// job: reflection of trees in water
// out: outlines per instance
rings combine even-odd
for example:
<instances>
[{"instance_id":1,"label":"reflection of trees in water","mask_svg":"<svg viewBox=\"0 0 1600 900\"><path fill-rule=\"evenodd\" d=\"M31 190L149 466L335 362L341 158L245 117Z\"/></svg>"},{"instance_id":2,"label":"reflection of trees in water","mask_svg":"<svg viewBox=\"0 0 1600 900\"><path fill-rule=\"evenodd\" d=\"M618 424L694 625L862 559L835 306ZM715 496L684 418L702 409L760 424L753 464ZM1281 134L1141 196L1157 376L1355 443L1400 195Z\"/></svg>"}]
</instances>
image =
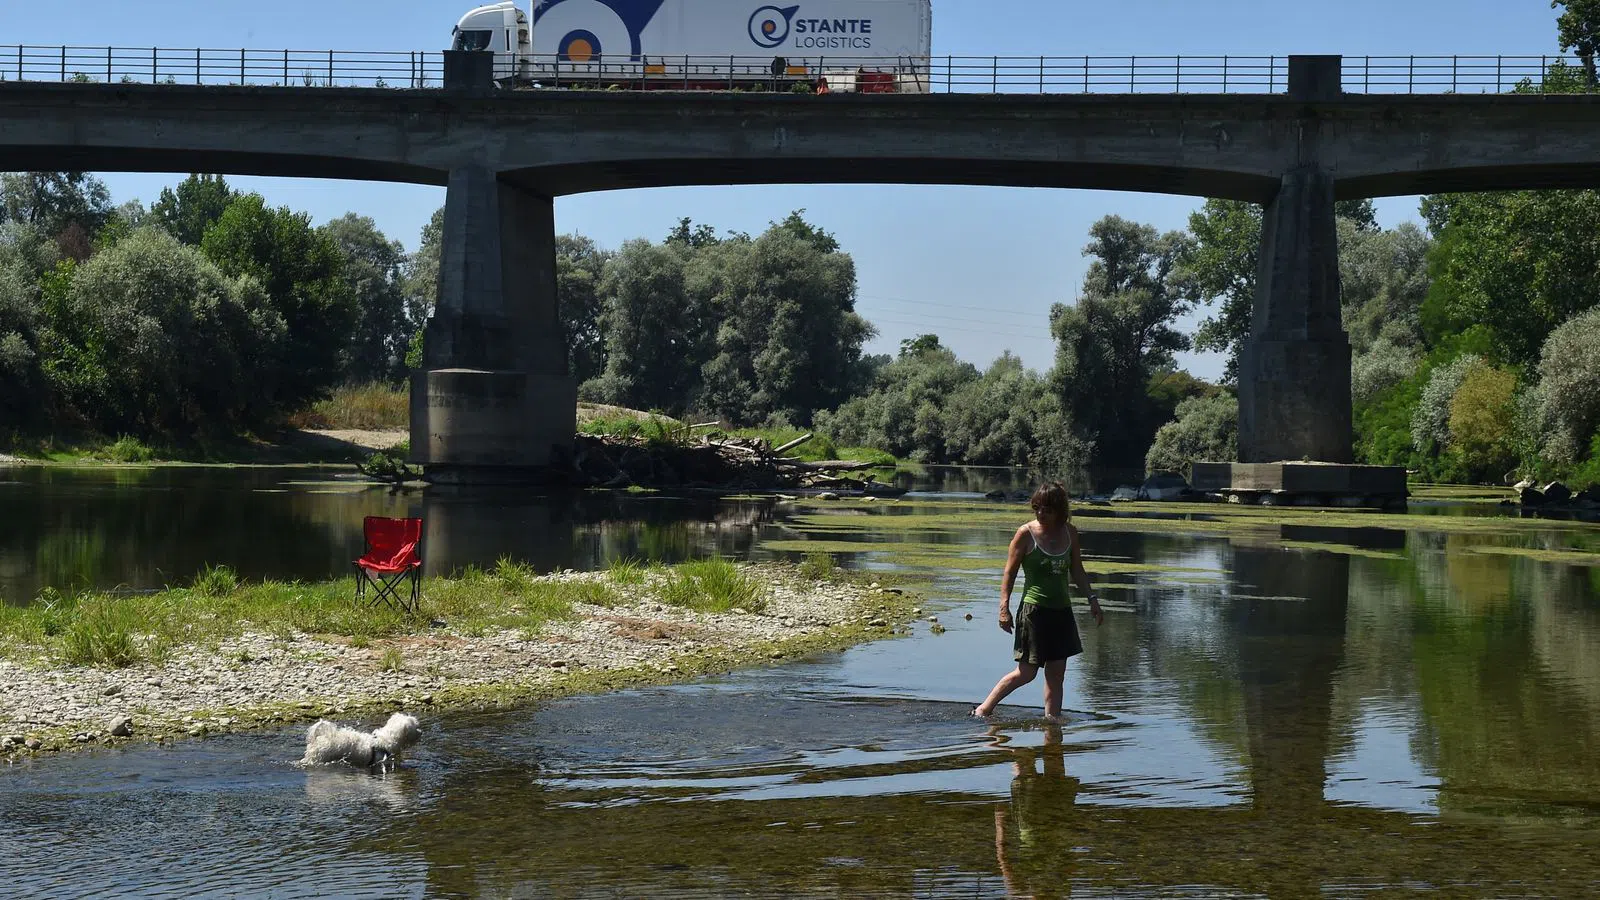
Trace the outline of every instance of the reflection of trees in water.
<instances>
[{"instance_id":1,"label":"reflection of trees in water","mask_svg":"<svg viewBox=\"0 0 1600 900\"><path fill-rule=\"evenodd\" d=\"M710 495L679 497L584 491L563 494L447 491L429 490L422 513L426 519L424 549L431 572L447 573L469 566L490 567L502 556L527 563L541 571L558 571L565 568L594 569L623 558L670 563L709 556L748 558L755 545L759 527L772 519L771 501L723 501Z\"/></svg>"},{"instance_id":2,"label":"reflection of trees in water","mask_svg":"<svg viewBox=\"0 0 1600 900\"><path fill-rule=\"evenodd\" d=\"M1595 712L1600 683L1595 643L1600 626L1593 608L1593 595L1583 577L1563 573L1563 566L1484 553L1465 565L1487 577L1488 587L1464 587L1455 561L1433 559L1424 564L1453 572L1445 590L1438 590L1439 578L1427 581L1437 589L1418 596L1413 651L1425 735L1424 760L1443 780L1438 803L1444 811L1503 813L1517 808L1524 813L1569 801L1590 809L1600 794L1600 769L1595 766L1594 749L1600 741Z\"/></svg>"},{"instance_id":3,"label":"reflection of trees in water","mask_svg":"<svg viewBox=\"0 0 1600 900\"><path fill-rule=\"evenodd\" d=\"M329 480L327 472L307 469L220 469L172 468L55 470L21 469L25 484L8 486L6 516L0 518L0 598L28 603L44 584L66 589L150 589L185 584L205 565L228 564L249 580L321 580L346 576L362 548L361 522L364 515L421 516L427 520L423 549L429 573L443 573L467 565L491 566L504 555L546 571L601 566L620 556L672 562L712 555L746 558L754 547L757 529L770 519L770 503L721 501L709 495L683 498L603 492L451 491L435 488L397 493L344 480Z\"/></svg>"},{"instance_id":4,"label":"reflection of trees in water","mask_svg":"<svg viewBox=\"0 0 1600 900\"><path fill-rule=\"evenodd\" d=\"M247 578L321 578L344 573L360 548L360 517L366 514L404 514L406 502L380 490L311 495L303 488L282 488L281 482L305 476L305 471L282 469L196 469L174 467L135 469L24 469L16 474L28 483L9 487L5 516L0 518L0 592L13 601L27 602L45 585L69 589L119 587L145 589L184 584L206 564L228 564ZM335 516L342 524L336 531L331 524ZM287 490L291 493L260 493L267 490Z\"/></svg>"}]
</instances>

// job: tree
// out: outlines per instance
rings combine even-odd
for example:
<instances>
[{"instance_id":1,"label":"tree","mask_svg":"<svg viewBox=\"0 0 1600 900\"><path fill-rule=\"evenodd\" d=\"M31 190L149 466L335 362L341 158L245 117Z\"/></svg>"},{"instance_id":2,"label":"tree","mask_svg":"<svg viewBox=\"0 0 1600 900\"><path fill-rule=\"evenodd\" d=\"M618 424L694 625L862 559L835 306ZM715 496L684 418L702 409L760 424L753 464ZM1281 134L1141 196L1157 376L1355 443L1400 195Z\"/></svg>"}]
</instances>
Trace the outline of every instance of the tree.
<instances>
[{"instance_id":1,"label":"tree","mask_svg":"<svg viewBox=\"0 0 1600 900\"><path fill-rule=\"evenodd\" d=\"M1579 462L1600 428L1600 307L1569 320L1554 331L1544 345L1537 371L1540 378L1543 419L1547 427L1543 453L1552 462L1564 466Z\"/></svg>"},{"instance_id":2,"label":"tree","mask_svg":"<svg viewBox=\"0 0 1600 900\"><path fill-rule=\"evenodd\" d=\"M865 395L848 400L831 413L819 413L815 418L816 428L830 435L841 445L871 446L923 462L944 462L952 459L945 419L945 404L964 386L979 379L979 370L936 342L925 343L921 349L909 349L880 370L874 388Z\"/></svg>"},{"instance_id":3,"label":"tree","mask_svg":"<svg viewBox=\"0 0 1600 900\"><path fill-rule=\"evenodd\" d=\"M685 289L685 271L693 251L679 243L654 244L642 239L626 242L606 270L601 289L608 301L601 322L606 335L606 358L603 374L581 386L583 398L672 413L682 412L698 382L700 369L709 358L711 318L703 303L695 301Z\"/></svg>"},{"instance_id":4,"label":"tree","mask_svg":"<svg viewBox=\"0 0 1600 900\"><path fill-rule=\"evenodd\" d=\"M1452 450L1458 454L1473 473L1497 478L1513 466L1516 459L1514 443L1517 413L1515 403L1517 379L1513 373L1492 367L1481 361L1470 367L1449 403L1449 431Z\"/></svg>"},{"instance_id":5,"label":"tree","mask_svg":"<svg viewBox=\"0 0 1600 900\"><path fill-rule=\"evenodd\" d=\"M1600 85L1600 79L1597 75L1596 57L1600 50L1600 0L1552 0L1551 9L1564 9L1558 20L1559 48L1564 52L1573 51L1581 58L1590 86Z\"/></svg>"},{"instance_id":6,"label":"tree","mask_svg":"<svg viewBox=\"0 0 1600 900\"><path fill-rule=\"evenodd\" d=\"M164 228L181 242L199 247L207 230L220 219L237 195L220 175L192 174L174 188L163 188L156 203L150 208L150 215Z\"/></svg>"},{"instance_id":7,"label":"tree","mask_svg":"<svg viewBox=\"0 0 1600 900\"><path fill-rule=\"evenodd\" d=\"M1430 256L1433 281L1421 312L1422 329L1431 345L1476 327L1485 329L1498 362L1523 367L1534 365L1547 338L1558 325L1595 306L1600 297L1593 286L1600 277L1600 246L1590 237L1600 231L1600 192L1586 190L1473 194L1433 198L1434 217L1445 223Z\"/></svg>"},{"instance_id":8,"label":"tree","mask_svg":"<svg viewBox=\"0 0 1600 900\"><path fill-rule=\"evenodd\" d=\"M1193 462L1228 462L1238 460L1238 401L1232 394L1186 398L1177 405L1174 419L1158 431L1145 459L1146 471L1152 474L1162 472L1186 473Z\"/></svg>"},{"instance_id":9,"label":"tree","mask_svg":"<svg viewBox=\"0 0 1600 900\"><path fill-rule=\"evenodd\" d=\"M614 254L599 249L590 238L572 235L561 235L556 238L557 288L560 315L567 343L569 371L574 379L580 384L601 374L605 364L605 336L601 326L604 304L600 289L606 266Z\"/></svg>"},{"instance_id":10,"label":"tree","mask_svg":"<svg viewBox=\"0 0 1600 900\"><path fill-rule=\"evenodd\" d=\"M739 236L700 248L687 271L688 290L709 308L716 319L714 355L704 366L701 406L738 423L756 423L775 417L804 426L815 410L833 408L847 398L861 364L861 346L872 334L871 326L854 311L856 279L854 263L829 234L808 224L797 211L753 240Z\"/></svg>"},{"instance_id":11,"label":"tree","mask_svg":"<svg viewBox=\"0 0 1600 900\"><path fill-rule=\"evenodd\" d=\"M1022 466L1058 473L1085 465L1082 447L1066 447L1071 437L1059 401L1044 378L1023 366L1021 360L1007 352L994 362L979 378L963 384L946 400L943 415L947 459L967 465Z\"/></svg>"},{"instance_id":12,"label":"tree","mask_svg":"<svg viewBox=\"0 0 1600 900\"><path fill-rule=\"evenodd\" d=\"M46 406L46 383L41 356L41 330L45 325L37 279L13 248L0 242L0 421L10 425L24 424L41 416Z\"/></svg>"},{"instance_id":13,"label":"tree","mask_svg":"<svg viewBox=\"0 0 1600 900\"><path fill-rule=\"evenodd\" d=\"M420 328L432 314L437 298L442 249L444 210L441 206L432 216L421 232L417 250L408 258L404 275L404 289L407 301L408 318Z\"/></svg>"},{"instance_id":14,"label":"tree","mask_svg":"<svg viewBox=\"0 0 1600 900\"><path fill-rule=\"evenodd\" d=\"M198 429L223 430L247 423L249 410L260 407L261 370L272 360L287 330L259 284L250 276L230 279L196 249L184 246L160 229L144 227L76 269L65 298L65 314L58 326L65 346L56 356L73 403L88 421L106 430L187 435Z\"/></svg>"},{"instance_id":15,"label":"tree","mask_svg":"<svg viewBox=\"0 0 1600 900\"><path fill-rule=\"evenodd\" d=\"M31 226L49 238L57 238L74 225L86 236L91 239L105 223L112 213L109 190L97 177L81 172L32 172L0 174L0 222L13 221Z\"/></svg>"},{"instance_id":16,"label":"tree","mask_svg":"<svg viewBox=\"0 0 1600 900\"><path fill-rule=\"evenodd\" d=\"M1451 441L1450 423L1451 405L1457 391L1473 369L1483 364L1482 358L1474 354L1466 354L1433 369L1417 403L1412 420L1412 441L1417 450L1425 452L1450 446Z\"/></svg>"},{"instance_id":17,"label":"tree","mask_svg":"<svg viewBox=\"0 0 1600 900\"><path fill-rule=\"evenodd\" d=\"M1166 412L1154 409L1147 392L1152 373L1172 368L1175 353L1189 348L1190 340L1172 325L1188 307L1173 273L1178 259L1186 252L1187 238L1180 234L1158 235L1155 229L1110 215L1094 224L1085 254L1094 257L1085 278L1083 293L1075 307L1056 304L1051 311L1051 332L1057 343L1056 363L1049 378L1065 412L1083 440L1095 442L1100 464L1122 465L1129 459L1142 458Z\"/></svg>"},{"instance_id":18,"label":"tree","mask_svg":"<svg viewBox=\"0 0 1600 900\"><path fill-rule=\"evenodd\" d=\"M695 227L689 217L680 218L678 223L665 239L665 243L682 245L694 249L698 249L718 243L719 239L715 233L715 229L705 223Z\"/></svg>"},{"instance_id":19,"label":"tree","mask_svg":"<svg viewBox=\"0 0 1600 900\"><path fill-rule=\"evenodd\" d=\"M344 254L329 235L310 226L309 216L285 208L269 209L259 194L239 195L205 234L201 247L228 277L251 276L264 287L273 307L286 325L286 337L276 358L258 374L271 387L265 392L274 411L289 412L302 408L339 382L346 349L350 346L359 315L354 294L344 276Z\"/></svg>"},{"instance_id":20,"label":"tree","mask_svg":"<svg viewBox=\"0 0 1600 900\"><path fill-rule=\"evenodd\" d=\"M355 302L357 317L345 362L343 377L349 383L396 382L404 376L406 350L418 324L411 321L403 281L403 271L406 255L400 242L387 240L371 218L349 213L324 225L320 231L331 240L343 256L343 278Z\"/></svg>"},{"instance_id":21,"label":"tree","mask_svg":"<svg viewBox=\"0 0 1600 900\"><path fill-rule=\"evenodd\" d=\"M1396 347L1415 347L1423 345L1421 310L1429 289L1428 256L1432 243L1424 232L1412 223L1404 223L1392 230L1363 230L1353 219L1340 218L1338 225L1343 325L1358 356L1382 340Z\"/></svg>"}]
</instances>

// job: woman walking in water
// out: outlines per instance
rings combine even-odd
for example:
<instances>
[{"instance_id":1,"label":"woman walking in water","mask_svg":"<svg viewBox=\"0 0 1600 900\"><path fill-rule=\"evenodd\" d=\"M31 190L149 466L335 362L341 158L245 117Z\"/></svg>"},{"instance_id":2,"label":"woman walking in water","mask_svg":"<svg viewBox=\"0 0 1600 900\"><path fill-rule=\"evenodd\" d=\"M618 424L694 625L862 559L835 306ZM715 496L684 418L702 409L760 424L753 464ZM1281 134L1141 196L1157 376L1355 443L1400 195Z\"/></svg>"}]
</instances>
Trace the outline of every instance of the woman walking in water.
<instances>
[{"instance_id":1,"label":"woman walking in water","mask_svg":"<svg viewBox=\"0 0 1600 900\"><path fill-rule=\"evenodd\" d=\"M1018 667L1000 679L984 702L972 711L976 716L989 716L1011 692L1033 681L1041 667L1045 672L1045 717L1055 719L1062 711L1064 677L1067 659L1084 651L1070 603L1069 583L1075 582L1088 599L1089 608L1098 625L1103 623L1103 613L1082 562L1078 532L1071 523L1067 491L1061 483L1044 484L1030 498L1035 519L1019 528L1011 541L1002 582L999 625L1003 631L1014 634L1014 657ZM1014 625L1010 605L1011 594L1019 567L1026 577L1023 596Z\"/></svg>"}]
</instances>

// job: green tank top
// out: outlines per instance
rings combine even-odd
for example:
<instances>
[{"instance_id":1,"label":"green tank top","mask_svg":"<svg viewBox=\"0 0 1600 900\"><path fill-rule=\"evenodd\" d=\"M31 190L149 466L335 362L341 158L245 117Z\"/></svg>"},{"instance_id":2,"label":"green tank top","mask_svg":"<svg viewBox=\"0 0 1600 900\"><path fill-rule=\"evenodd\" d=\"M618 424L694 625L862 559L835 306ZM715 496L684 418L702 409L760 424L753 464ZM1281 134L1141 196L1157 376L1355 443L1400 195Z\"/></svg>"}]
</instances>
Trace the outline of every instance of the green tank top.
<instances>
[{"instance_id":1,"label":"green tank top","mask_svg":"<svg viewBox=\"0 0 1600 900\"><path fill-rule=\"evenodd\" d=\"M1048 554L1041 549L1035 537L1034 546L1023 559L1022 568L1025 580L1022 602L1034 604L1041 608L1070 609L1071 559L1070 541L1066 551L1058 556Z\"/></svg>"}]
</instances>

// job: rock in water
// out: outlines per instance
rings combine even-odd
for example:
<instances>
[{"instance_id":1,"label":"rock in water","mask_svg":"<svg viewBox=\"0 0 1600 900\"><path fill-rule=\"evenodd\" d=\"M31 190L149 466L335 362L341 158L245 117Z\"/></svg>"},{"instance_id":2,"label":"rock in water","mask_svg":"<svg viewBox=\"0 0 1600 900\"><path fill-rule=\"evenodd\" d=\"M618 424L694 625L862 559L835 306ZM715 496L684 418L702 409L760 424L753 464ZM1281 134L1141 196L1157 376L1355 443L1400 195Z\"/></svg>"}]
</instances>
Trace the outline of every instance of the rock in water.
<instances>
[{"instance_id":1,"label":"rock in water","mask_svg":"<svg viewBox=\"0 0 1600 900\"><path fill-rule=\"evenodd\" d=\"M1531 508L1540 507L1546 504L1546 499L1543 493L1534 487L1523 487L1520 492L1520 501L1522 506Z\"/></svg>"},{"instance_id":2,"label":"rock in water","mask_svg":"<svg viewBox=\"0 0 1600 900\"><path fill-rule=\"evenodd\" d=\"M1556 504L1566 503L1573 498L1572 490L1559 481L1554 481L1544 487L1543 494L1546 502Z\"/></svg>"}]
</instances>

